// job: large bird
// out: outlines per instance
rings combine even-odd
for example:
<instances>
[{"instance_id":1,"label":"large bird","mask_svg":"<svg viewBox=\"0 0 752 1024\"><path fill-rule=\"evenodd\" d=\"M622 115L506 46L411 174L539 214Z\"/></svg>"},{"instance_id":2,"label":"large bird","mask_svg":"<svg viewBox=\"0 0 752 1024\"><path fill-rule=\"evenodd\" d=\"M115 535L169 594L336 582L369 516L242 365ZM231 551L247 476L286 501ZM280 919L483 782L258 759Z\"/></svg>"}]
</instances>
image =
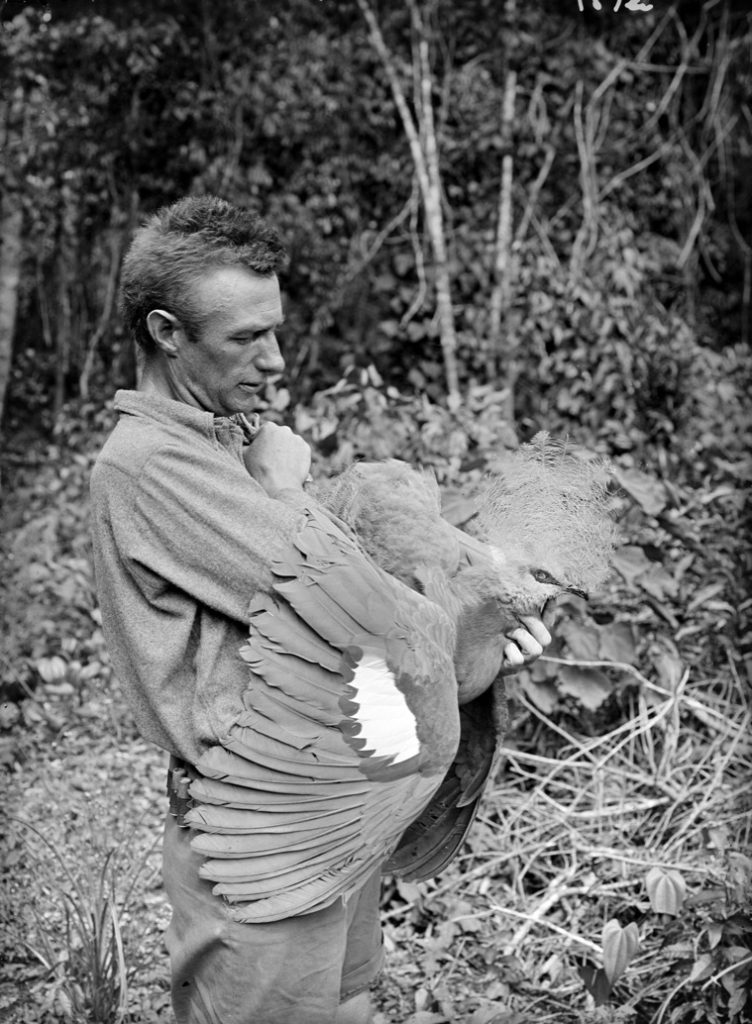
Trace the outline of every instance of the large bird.
<instances>
[{"instance_id":1,"label":"large bird","mask_svg":"<svg viewBox=\"0 0 752 1024\"><path fill-rule=\"evenodd\" d=\"M383 568L443 607L455 624L454 664L457 681L461 731L457 755L434 797L405 832L384 870L409 880L422 880L435 876L451 862L473 823L487 780L491 777L508 724L506 695L500 670L505 647L523 615L541 614L550 602L568 592L584 597L606 577L616 533L606 505L610 470L607 460L581 457L572 446L543 432L501 461L503 467L483 484L472 514L473 536L455 529L441 517L439 490L431 473L420 473L400 461L356 464L325 490L325 502L355 531L365 549Z\"/></svg>"},{"instance_id":2,"label":"large bird","mask_svg":"<svg viewBox=\"0 0 752 1024\"><path fill-rule=\"evenodd\" d=\"M449 863L470 827L505 729L505 707L500 672L504 649L522 614L539 613L552 598L596 584L607 570L613 531L603 503L608 472L600 462L583 462L565 445L541 435L512 455L503 471L486 483L478 505L475 537L455 529L441 517L439 489L433 477L399 462L358 464L320 490L286 556L274 562L272 591L251 602L249 642L242 652L250 670L244 710L221 741L198 760L185 822L197 831L191 846L205 858L200 872L229 903L236 920L259 922L315 911L354 891L379 865L406 878L429 878Z\"/></svg>"}]
</instances>

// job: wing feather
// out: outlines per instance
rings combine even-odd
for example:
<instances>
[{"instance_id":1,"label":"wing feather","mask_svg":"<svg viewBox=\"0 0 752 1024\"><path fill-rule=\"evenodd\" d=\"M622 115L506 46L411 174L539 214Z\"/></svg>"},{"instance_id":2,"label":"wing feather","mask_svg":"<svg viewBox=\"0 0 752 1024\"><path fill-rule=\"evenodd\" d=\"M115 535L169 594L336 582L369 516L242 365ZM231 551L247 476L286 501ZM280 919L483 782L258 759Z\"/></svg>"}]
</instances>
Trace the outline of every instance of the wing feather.
<instances>
[{"instance_id":1,"label":"wing feather","mask_svg":"<svg viewBox=\"0 0 752 1024\"><path fill-rule=\"evenodd\" d=\"M343 859L339 839L335 838L329 845L321 843L315 855L307 858L301 863L300 851L279 851L272 862L268 861L264 867L260 862L260 858L239 854L237 858L228 858L224 856L222 860L207 860L203 866L207 878L223 886L236 886L232 894L237 895L247 891L249 881L255 885L282 878L284 874L300 871L310 877L312 870L322 870ZM269 887L264 885L264 895L269 895ZM282 889L284 884L279 884L278 889Z\"/></svg>"},{"instance_id":2,"label":"wing feather","mask_svg":"<svg viewBox=\"0 0 752 1024\"><path fill-rule=\"evenodd\" d=\"M336 780L349 771L356 777L357 765L351 748L341 739L342 750L335 752L325 751L310 744L302 747L268 735L267 722L262 716L255 716L252 721L245 715L243 725L236 725L225 742L225 747L243 757L250 762L289 774L299 774L308 775L314 768L319 779L330 777Z\"/></svg>"},{"instance_id":3,"label":"wing feather","mask_svg":"<svg viewBox=\"0 0 752 1024\"><path fill-rule=\"evenodd\" d=\"M273 652L293 656L314 665L319 665L330 672L336 672L340 653L324 640L301 619L293 635L287 638L288 647L280 647L274 636L274 621L279 609L279 602L270 596L263 594L255 598L250 616L250 624L258 642L263 640L266 654ZM240 654L252 653L253 648L243 647Z\"/></svg>"},{"instance_id":4,"label":"wing feather","mask_svg":"<svg viewBox=\"0 0 752 1024\"><path fill-rule=\"evenodd\" d=\"M367 781L363 780L351 784L341 781L314 794L302 794L294 798L290 795L281 802L279 793L232 785L206 778L196 778L190 786L190 795L199 803L230 807L246 808L252 810L285 813L297 810L325 810L335 803L342 807L360 806L368 789Z\"/></svg>"},{"instance_id":5,"label":"wing feather","mask_svg":"<svg viewBox=\"0 0 752 1024\"><path fill-rule=\"evenodd\" d=\"M234 919L241 922L265 923L290 917L311 913L330 905L341 897L346 899L367 880L374 870L374 863L370 857L341 865L336 863L330 868L317 873L293 889L285 888L275 895L255 901L252 907L246 903L243 893L238 895L228 892L221 893L231 904L236 901L245 905L229 908ZM214 888L222 892L222 885Z\"/></svg>"},{"instance_id":6,"label":"wing feather","mask_svg":"<svg viewBox=\"0 0 752 1024\"><path fill-rule=\"evenodd\" d=\"M193 807L184 817L188 824L198 826L205 832L226 835L255 835L265 833L292 833L332 829L341 825L351 824L358 821L360 808L346 807L340 809L339 805L322 811L292 811L285 813L281 810L273 812L254 812L244 808L219 807L215 805Z\"/></svg>"},{"instance_id":7,"label":"wing feather","mask_svg":"<svg viewBox=\"0 0 752 1024\"><path fill-rule=\"evenodd\" d=\"M406 827L433 795L455 752L459 733L452 658L445 639L450 620L436 606L385 574L330 519L313 509L306 512L300 531L288 553L273 565L273 592L250 602L249 639L241 654L249 667L249 684L243 696L244 707L221 738L221 743L202 754L189 792L195 804L185 818L194 831L192 847L205 858L200 875L214 883L214 892L231 903L236 920L261 922L314 911L352 892L388 856Z\"/></svg>"},{"instance_id":8,"label":"wing feather","mask_svg":"<svg viewBox=\"0 0 752 1024\"><path fill-rule=\"evenodd\" d=\"M322 830L320 834L288 831L285 835L285 841L281 842L279 836L274 834L265 834L234 836L224 836L213 834L202 834L200 840L192 840L192 846L198 852L209 851L214 857L221 857L229 862L236 862L240 856L245 860L256 859L260 870L274 871L280 852L303 854L297 858L301 863L310 859L320 852L337 847L343 851L355 832L348 824L328 830ZM239 864L228 864L226 870L231 873L240 871ZM206 871L201 871L202 877L209 877ZM203 869L209 867L205 862Z\"/></svg>"},{"instance_id":9,"label":"wing feather","mask_svg":"<svg viewBox=\"0 0 752 1024\"><path fill-rule=\"evenodd\" d=\"M425 880L439 874L455 857L475 820L488 780L492 776L506 725L506 701L502 676L498 677L490 688L460 708L461 733L457 754L445 777L425 808L405 831L396 849L384 866L384 871L410 881Z\"/></svg>"},{"instance_id":10,"label":"wing feather","mask_svg":"<svg viewBox=\"0 0 752 1024\"><path fill-rule=\"evenodd\" d=\"M318 793L319 787L314 778L304 779L298 775L267 770L260 766L251 764L246 760L221 746L217 746L206 751L196 766L200 773L211 778L254 791L288 793L298 796L307 791L313 794Z\"/></svg>"}]
</instances>

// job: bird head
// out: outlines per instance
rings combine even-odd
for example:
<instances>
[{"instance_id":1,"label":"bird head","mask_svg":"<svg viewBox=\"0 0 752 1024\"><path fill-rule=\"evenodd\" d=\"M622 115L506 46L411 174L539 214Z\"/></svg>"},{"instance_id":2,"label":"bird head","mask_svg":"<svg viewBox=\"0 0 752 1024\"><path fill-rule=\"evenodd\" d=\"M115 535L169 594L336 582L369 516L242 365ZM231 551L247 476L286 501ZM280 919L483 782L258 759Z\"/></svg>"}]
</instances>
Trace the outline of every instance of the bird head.
<instances>
[{"instance_id":1,"label":"bird head","mask_svg":"<svg viewBox=\"0 0 752 1024\"><path fill-rule=\"evenodd\" d=\"M487 688L498 673L509 636L521 625L520 616L539 614L554 600L568 593L582 596L606 576L615 535L605 500L610 471L604 460L580 457L572 446L542 433L500 461L498 471L487 479L480 497L475 537L455 531L441 518L439 490L435 478L398 461L357 464L319 490L319 499L354 531L366 551L381 567L444 608L454 623L455 667L461 693Z\"/></svg>"},{"instance_id":2,"label":"bird head","mask_svg":"<svg viewBox=\"0 0 752 1024\"><path fill-rule=\"evenodd\" d=\"M585 598L607 575L616 532L607 509L606 493L610 475L609 466L601 459L582 460L571 446L540 433L531 442L504 458L499 472L487 480L480 502L475 541L471 543L470 564L451 580L451 590L459 603L455 665L462 699L469 699L489 685L500 669L505 647L513 631L523 625L521 616L541 615L552 602L568 593Z\"/></svg>"},{"instance_id":3,"label":"bird head","mask_svg":"<svg viewBox=\"0 0 752 1024\"><path fill-rule=\"evenodd\" d=\"M502 460L499 472L487 480L480 502L477 533L487 545L500 575L515 581L516 597L529 611L538 610L547 601L566 593L586 595L608 576L616 532L607 508L607 492L611 471L606 459L582 458L568 442L550 438L544 431Z\"/></svg>"},{"instance_id":4,"label":"bird head","mask_svg":"<svg viewBox=\"0 0 752 1024\"><path fill-rule=\"evenodd\" d=\"M522 551L505 551L490 543L488 549L492 558L493 572L488 574L493 578L498 600L504 605L512 607L517 615L542 614L557 599L567 594L575 595L587 600L589 595L580 573L575 578L556 550L542 550L540 545L526 544Z\"/></svg>"}]
</instances>

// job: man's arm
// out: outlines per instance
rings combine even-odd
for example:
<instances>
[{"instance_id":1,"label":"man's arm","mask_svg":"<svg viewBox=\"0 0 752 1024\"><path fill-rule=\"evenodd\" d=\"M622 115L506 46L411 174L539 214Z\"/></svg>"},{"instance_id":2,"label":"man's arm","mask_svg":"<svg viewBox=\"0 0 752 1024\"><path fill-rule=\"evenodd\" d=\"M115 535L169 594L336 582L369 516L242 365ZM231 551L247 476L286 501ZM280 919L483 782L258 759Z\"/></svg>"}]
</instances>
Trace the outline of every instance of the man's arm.
<instances>
[{"instance_id":1,"label":"man's arm","mask_svg":"<svg viewBox=\"0 0 752 1024\"><path fill-rule=\"evenodd\" d=\"M145 592L155 595L167 583L217 612L239 622L246 620L248 603L258 588L269 583L271 560L281 554L298 527L302 508L310 501L302 488L310 460L307 444L286 428L263 429L253 443L259 475L266 486L250 476L242 462L228 452L166 444L153 451L140 467L136 478L126 478L115 465L100 468L100 490L107 493L107 500L125 507L110 519L117 533L117 548L127 560Z\"/></svg>"}]
</instances>

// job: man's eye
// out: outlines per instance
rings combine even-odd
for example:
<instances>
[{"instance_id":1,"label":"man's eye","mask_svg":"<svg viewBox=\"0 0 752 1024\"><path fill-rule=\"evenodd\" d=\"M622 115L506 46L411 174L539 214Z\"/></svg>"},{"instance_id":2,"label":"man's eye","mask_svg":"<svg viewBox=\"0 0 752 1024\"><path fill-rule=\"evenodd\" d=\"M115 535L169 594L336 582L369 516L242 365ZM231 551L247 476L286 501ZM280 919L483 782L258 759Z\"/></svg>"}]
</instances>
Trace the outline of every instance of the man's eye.
<instances>
[{"instance_id":1,"label":"man's eye","mask_svg":"<svg viewBox=\"0 0 752 1024\"><path fill-rule=\"evenodd\" d=\"M237 343L243 345L251 344L251 343L262 340L270 333L267 329L243 335L237 335L232 339Z\"/></svg>"}]
</instances>

